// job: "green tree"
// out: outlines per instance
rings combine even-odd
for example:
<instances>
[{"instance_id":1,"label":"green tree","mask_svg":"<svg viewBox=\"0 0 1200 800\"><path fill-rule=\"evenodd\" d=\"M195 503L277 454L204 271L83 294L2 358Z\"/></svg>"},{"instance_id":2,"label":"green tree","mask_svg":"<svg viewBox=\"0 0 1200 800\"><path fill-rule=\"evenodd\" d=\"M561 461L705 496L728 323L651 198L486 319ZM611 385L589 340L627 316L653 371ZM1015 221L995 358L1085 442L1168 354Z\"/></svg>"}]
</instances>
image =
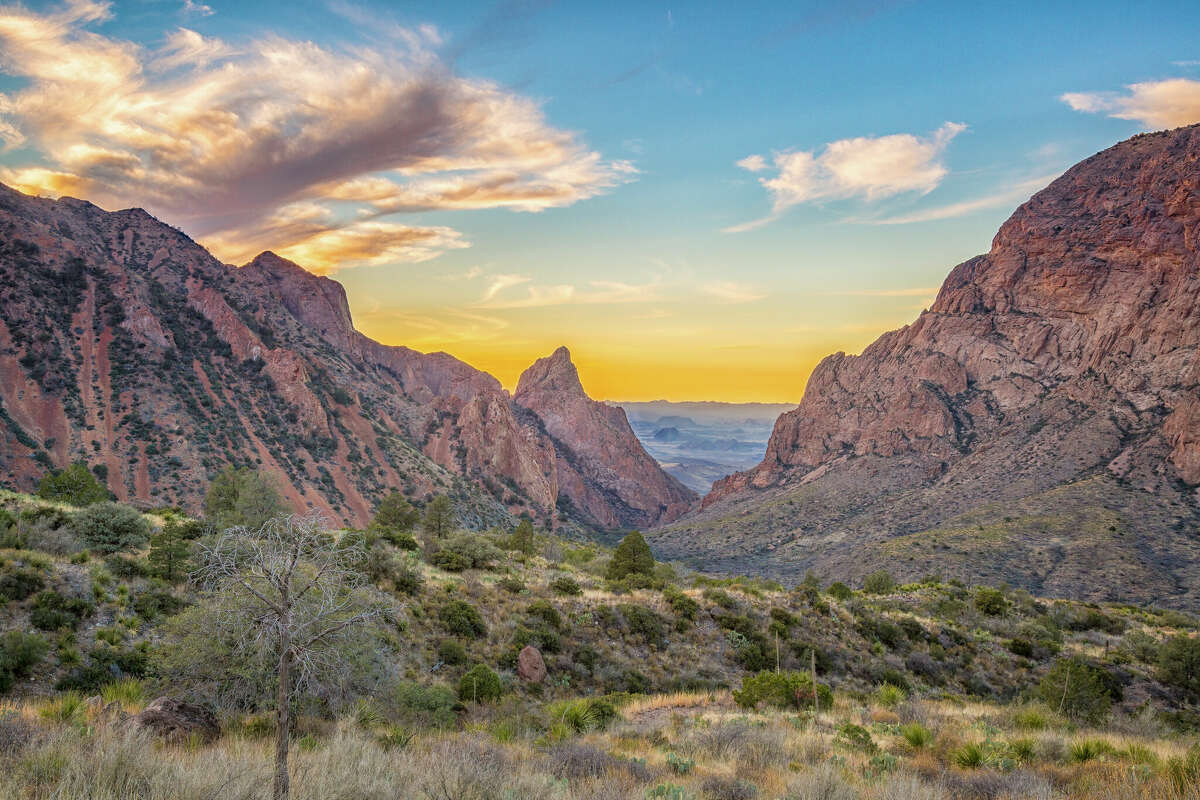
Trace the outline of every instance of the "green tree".
<instances>
[{"instance_id":1,"label":"green tree","mask_svg":"<svg viewBox=\"0 0 1200 800\"><path fill-rule=\"evenodd\" d=\"M190 552L190 547L187 539L185 526L170 519L160 531L150 536L150 549L147 557L151 566L159 576L172 583L182 577L187 568Z\"/></svg>"},{"instance_id":2,"label":"green tree","mask_svg":"<svg viewBox=\"0 0 1200 800\"><path fill-rule=\"evenodd\" d=\"M76 462L64 469L53 471L42 478L38 485L37 496L51 501L64 502L77 507L83 507L109 500L109 493L106 487L100 483L84 462Z\"/></svg>"},{"instance_id":3,"label":"green tree","mask_svg":"<svg viewBox=\"0 0 1200 800\"><path fill-rule=\"evenodd\" d=\"M371 528L384 533L392 532L399 533L412 531L419 518L419 513L402 494L396 491L392 491L382 499L378 505L373 519L371 523Z\"/></svg>"},{"instance_id":4,"label":"green tree","mask_svg":"<svg viewBox=\"0 0 1200 800\"><path fill-rule=\"evenodd\" d=\"M1194 638L1181 634L1165 642L1161 648L1158 660L1159 674L1162 682L1178 687L1193 698L1200 698L1200 637Z\"/></svg>"},{"instance_id":5,"label":"green tree","mask_svg":"<svg viewBox=\"0 0 1200 800\"><path fill-rule=\"evenodd\" d=\"M615 550L607 568L606 575L607 580L620 580L631 575L643 575L649 577L654 575L655 561L653 555L648 545L639 531L634 530L627 534Z\"/></svg>"},{"instance_id":6,"label":"green tree","mask_svg":"<svg viewBox=\"0 0 1200 800\"><path fill-rule=\"evenodd\" d=\"M461 701L484 702L499 699L502 694L503 689L498 675L484 664L476 664L460 678L458 686L458 696Z\"/></svg>"},{"instance_id":7,"label":"green tree","mask_svg":"<svg viewBox=\"0 0 1200 800\"><path fill-rule=\"evenodd\" d=\"M975 592L974 603L977 609L984 614L990 616L1002 616L1007 613L1009 605L1002 591L996 588L982 586L977 588Z\"/></svg>"},{"instance_id":8,"label":"green tree","mask_svg":"<svg viewBox=\"0 0 1200 800\"><path fill-rule=\"evenodd\" d=\"M863 591L870 594L887 594L893 591L896 586L895 580L891 574L885 570L880 570L867 576L864 580L863 587Z\"/></svg>"},{"instance_id":9,"label":"green tree","mask_svg":"<svg viewBox=\"0 0 1200 800\"><path fill-rule=\"evenodd\" d=\"M840 601L844 601L848 599L852 596L852 590L844 583L840 581L835 581L828 587L827 592L829 595Z\"/></svg>"},{"instance_id":10,"label":"green tree","mask_svg":"<svg viewBox=\"0 0 1200 800\"><path fill-rule=\"evenodd\" d=\"M261 528L267 521L285 514L290 511L273 481L261 473L248 467L227 466L213 481L205 497L204 506L205 517L215 527L219 529L241 526L254 530Z\"/></svg>"},{"instance_id":11,"label":"green tree","mask_svg":"<svg viewBox=\"0 0 1200 800\"><path fill-rule=\"evenodd\" d=\"M438 495L426 507L422 522L422 530L434 540L439 540L445 537L454 527L454 512L453 505L449 497L444 495Z\"/></svg>"},{"instance_id":12,"label":"green tree","mask_svg":"<svg viewBox=\"0 0 1200 800\"><path fill-rule=\"evenodd\" d=\"M527 555L533 555L535 543L533 523L527 518L523 518L508 538L506 545L507 549L517 551Z\"/></svg>"},{"instance_id":13,"label":"green tree","mask_svg":"<svg viewBox=\"0 0 1200 800\"><path fill-rule=\"evenodd\" d=\"M1080 658L1065 658L1057 661L1042 679L1037 688L1037 695L1049 707L1073 719L1091 723L1099 723L1108 715L1116 689L1107 673Z\"/></svg>"},{"instance_id":14,"label":"green tree","mask_svg":"<svg viewBox=\"0 0 1200 800\"><path fill-rule=\"evenodd\" d=\"M72 518L72 528L89 549L106 555L123 550L133 550L144 546L150 538L151 526L138 511L128 506L112 502L104 502L91 505L74 514Z\"/></svg>"}]
</instances>

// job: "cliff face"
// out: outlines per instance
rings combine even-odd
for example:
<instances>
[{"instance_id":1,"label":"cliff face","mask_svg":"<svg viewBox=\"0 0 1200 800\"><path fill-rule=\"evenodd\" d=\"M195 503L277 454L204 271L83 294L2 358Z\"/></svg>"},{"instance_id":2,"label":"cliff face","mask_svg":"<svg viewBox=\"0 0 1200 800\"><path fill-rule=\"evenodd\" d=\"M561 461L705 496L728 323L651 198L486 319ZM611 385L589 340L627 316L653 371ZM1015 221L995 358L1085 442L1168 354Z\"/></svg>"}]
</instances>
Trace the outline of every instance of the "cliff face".
<instances>
[{"instance_id":1,"label":"cliff face","mask_svg":"<svg viewBox=\"0 0 1200 800\"><path fill-rule=\"evenodd\" d=\"M831 355L815 369L800 406L778 419L764 460L758 467L720 481L703 501L709 517L729 512L740 503L786 495L845 504L812 512L806 524L756 530L803 565L840 565L853 573L881 562L884 541L944 525L986 503L1015 503L1086 480L1112 486L1110 504L1143 539L1146 570L1159 555L1177 569L1191 570L1196 560L1196 487L1200 475L1200 125L1131 139L1078 164L1018 209L1000 229L989 252L953 268L932 307L904 329L883 335L859 356ZM1146 504L1164 510L1167 531L1147 530ZM838 535L848 543L842 554L826 549L819 537ZM1156 591L1168 597L1183 589L1170 580L1155 579ZM1049 580L1045 570L1024 583ZM1017 564L1008 576L1021 580Z\"/></svg>"},{"instance_id":2,"label":"cliff face","mask_svg":"<svg viewBox=\"0 0 1200 800\"><path fill-rule=\"evenodd\" d=\"M623 479L664 489L657 503L649 489L636 507L607 485L605 470L578 452L572 465L562 465L563 443L531 421L494 378L444 353L425 354L372 341L355 330L342 286L267 252L240 269L221 264L188 237L138 210L109 213L80 200L39 200L0 186L0 481L28 489L47 468L82 458L104 475L120 499L196 507L212 475L227 463L251 463L277 475L296 508L313 507L339 520L362 525L379 496L395 487L418 499L432 492L454 491L467 524L491 524L523 510L551 520L562 506L577 508L577 522L604 525L656 523L678 500L665 475L637 446ZM562 436L592 437L587 430L559 429Z\"/></svg>"},{"instance_id":3,"label":"cliff face","mask_svg":"<svg viewBox=\"0 0 1200 800\"><path fill-rule=\"evenodd\" d=\"M662 470L637 439L622 409L591 400L585 393L568 350L562 346L550 356L539 360L522 374L513 398L515 403L533 413L546 431L558 444L557 462L561 483L575 487L570 498L588 515L608 527L641 527L675 519L692 504L697 495Z\"/></svg>"}]
</instances>

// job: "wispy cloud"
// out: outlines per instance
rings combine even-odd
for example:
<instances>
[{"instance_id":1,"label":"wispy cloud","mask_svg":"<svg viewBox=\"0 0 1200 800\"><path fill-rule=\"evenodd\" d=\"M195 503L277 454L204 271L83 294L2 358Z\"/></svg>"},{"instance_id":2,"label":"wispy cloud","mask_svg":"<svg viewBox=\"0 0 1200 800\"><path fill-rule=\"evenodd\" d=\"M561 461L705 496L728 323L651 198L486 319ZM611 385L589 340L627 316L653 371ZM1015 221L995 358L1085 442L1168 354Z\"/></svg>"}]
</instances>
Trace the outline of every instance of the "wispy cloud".
<instances>
[{"instance_id":1,"label":"wispy cloud","mask_svg":"<svg viewBox=\"0 0 1200 800\"><path fill-rule=\"evenodd\" d=\"M1058 176L1058 172L1039 176L1022 181L1012 186L981 197L904 214L877 218L854 218L845 221L876 225L893 225L919 223L956 218L987 209L1010 207L1027 199Z\"/></svg>"},{"instance_id":2,"label":"wispy cloud","mask_svg":"<svg viewBox=\"0 0 1200 800\"><path fill-rule=\"evenodd\" d=\"M616 281L592 280L582 284L556 284L544 285L535 283L531 276L517 275L494 275L482 297L474 304L474 308L493 309L515 309L552 306L645 303L656 302L662 299L659 294L664 282L657 277L645 283L635 284Z\"/></svg>"},{"instance_id":3,"label":"wispy cloud","mask_svg":"<svg viewBox=\"0 0 1200 800\"><path fill-rule=\"evenodd\" d=\"M216 246L229 259L270 229L297 236L270 241L273 250L311 253L329 265L372 262L362 247L377 242L390 257L416 261L465 243L450 229L413 229L380 218L420 210L501 208L529 212L570 205L632 179L637 169L627 161L609 161L580 142L578 135L549 126L538 103L487 81L457 77L439 56L440 34L428 26L390 32L384 44L321 45L274 36L233 44L183 28L168 35L163 46L153 50L94 31L95 24L112 16L108 3L73 0L55 11L37 12L18 6L0 7L0 73L20 79L20 88L0 96L0 145L37 152L37 161L0 168L0 179L29 192L79 195L108 206L141 205Z\"/></svg>"},{"instance_id":4,"label":"wispy cloud","mask_svg":"<svg viewBox=\"0 0 1200 800\"><path fill-rule=\"evenodd\" d=\"M209 5L191 0L185 0L181 12L186 15L205 17L213 15L215 12Z\"/></svg>"},{"instance_id":5,"label":"wispy cloud","mask_svg":"<svg viewBox=\"0 0 1200 800\"><path fill-rule=\"evenodd\" d=\"M703 295L730 303L744 303L751 302L761 299L765 296L761 291L749 285L733 281L713 281L699 286L699 292Z\"/></svg>"},{"instance_id":6,"label":"wispy cloud","mask_svg":"<svg viewBox=\"0 0 1200 800\"><path fill-rule=\"evenodd\" d=\"M772 212L769 216L725 228L725 233L739 233L755 229L769 223L790 207L815 200L859 197L869 201L906 192L928 193L939 184L948 172L939 158L951 140L967 128L961 123L947 122L927 138L908 134L896 134L879 137L857 137L828 143L820 154L813 151L789 151L774 153L772 160L776 175L758 179L772 197ZM752 155L737 162L739 166L752 172L763 171L767 166L765 157Z\"/></svg>"},{"instance_id":7,"label":"wispy cloud","mask_svg":"<svg viewBox=\"0 0 1200 800\"><path fill-rule=\"evenodd\" d=\"M1074 110L1087 113L1105 113L1114 118L1133 120L1150 129L1170 128L1200 122L1200 81L1182 77L1157 81L1135 83L1126 87L1127 92L1065 93L1059 98Z\"/></svg>"},{"instance_id":8,"label":"wispy cloud","mask_svg":"<svg viewBox=\"0 0 1200 800\"><path fill-rule=\"evenodd\" d=\"M939 287L912 287L908 288L881 290L854 290L834 292L828 292L832 296L891 297L930 297L937 294Z\"/></svg>"}]
</instances>

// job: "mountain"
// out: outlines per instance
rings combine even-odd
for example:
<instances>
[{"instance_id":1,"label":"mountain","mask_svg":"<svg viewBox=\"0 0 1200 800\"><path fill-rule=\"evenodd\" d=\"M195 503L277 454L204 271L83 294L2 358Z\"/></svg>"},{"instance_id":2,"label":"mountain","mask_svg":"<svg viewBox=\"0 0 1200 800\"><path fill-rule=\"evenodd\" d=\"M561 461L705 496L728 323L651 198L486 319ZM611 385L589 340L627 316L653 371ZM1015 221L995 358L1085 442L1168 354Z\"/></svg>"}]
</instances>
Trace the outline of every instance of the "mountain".
<instances>
[{"instance_id":1,"label":"mountain","mask_svg":"<svg viewBox=\"0 0 1200 800\"><path fill-rule=\"evenodd\" d=\"M28 489L47 468L84 459L120 499L197 508L210 479L227 464L250 464L274 474L296 508L315 508L337 521L363 525L378 498L395 487L416 500L441 491L453 493L464 524L483 525L507 521L522 511L549 521L570 509L576 522L603 527L649 525L672 517L694 498L650 460L626 424L595 410L551 422L554 386L530 377L526 405L516 404L495 378L443 353L427 354L375 342L355 330L343 288L267 251L240 269L221 263L188 237L136 208L110 213L81 200L34 198L0 185L0 482ZM576 377L563 404L591 409ZM550 359L557 373L575 372L564 349ZM603 454L580 443L605 442Z\"/></svg>"},{"instance_id":2,"label":"mountain","mask_svg":"<svg viewBox=\"0 0 1200 800\"><path fill-rule=\"evenodd\" d=\"M698 497L665 472L639 443L622 409L592 400L585 393L567 348L561 346L551 356L538 360L521 375L513 400L516 405L532 413L556 444L557 482L561 491L584 516L607 528L642 527L680 516Z\"/></svg>"},{"instance_id":3,"label":"mountain","mask_svg":"<svg viewBox=\"0 0 1200 800\"><path fill-rule=\"evenodd\" d=\"M850 578L885 566L905 579L938 572L966 579L1017 584L1044 594L1093 598L1116 597L1190 606L1200 605L1200 247L1200 125L1133 138L1083 161L1019 208L997 233L990 251L953 268L932 307L907 327L885 334L859 355L832 354L814 370L800 406L778 418L761 464L716 483L700 510L658 533L652 544L661 552L716 566L795 576L810 568Z\"/></svg>"}]
</instances>

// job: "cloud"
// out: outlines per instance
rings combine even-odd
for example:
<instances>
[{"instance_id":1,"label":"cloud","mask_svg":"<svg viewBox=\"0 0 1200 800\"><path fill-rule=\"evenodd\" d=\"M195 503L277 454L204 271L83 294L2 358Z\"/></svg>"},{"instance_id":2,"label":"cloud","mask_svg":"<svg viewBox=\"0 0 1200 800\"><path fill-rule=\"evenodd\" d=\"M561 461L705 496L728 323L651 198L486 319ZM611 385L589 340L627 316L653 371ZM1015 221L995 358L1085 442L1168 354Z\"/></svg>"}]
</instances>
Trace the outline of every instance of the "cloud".
<instances>
[{"instance_id":1,"label":"cloud","mask_svg":"<svg viewBox=\"0 0 1200 800\"><path fill-rule=\"evenodd\" d=\"M906 192L926 193L938 186L948 171L939 158L950 141L967 128L961 123L947 122L927 138L908 134L896 134L879 137L857 137L828 143L819 155L814 151L787 151L774 153L772 161L776 174L758 179L772 197L772 212L771 216L723 229L728 233L744 232L768 224L790 207L815 200L859 197L869 201ZM766 169L766 160L760 155L752 155L736 163L744 169L754 172Z\"/></svg>"},{"instance_id":2,"label":"cloud","mask_svg":"<svg viewBox=\"0 0 1200 800\"><path fill-rule=\"evenodd\" d=\"M473 307L485 309L513 309L569 305L588 305L645 303L661 301L659 293L664 284L661 278L656 277L643 284L633 284L617 281L593 280L581 285L565 284L537 285L530 276L505 274L491 275L487 289ZM520 292L507 291L520 286Z\"/></svg>"},{"instance_id":3,"label":"cloud","mask_svg":"<svg viewBox=\"0 0 1200 800\"><path fill-rule=\"evenodd\" d=\"M1111 117L1136 121L1149 129L1172 128L1200 122L1200 81L1183 78L1175 78L1158 81L1135 83L1126 87L1128 92L1124 94L1113 92L1085 93L1065 93L1059 98L1074 110L1087 113L1106 113Z\"/></svg>"},{"instance_id":4,"label":"cloud","mask_svg":"<svg viewBox=\"0 0 1200 800\"><path fill-rule=\"evenodd\" d=\"M1059 173L1052 173L1024 180L1010 187L982 197L905 214L873 219L852 219L846 221L877 225L892 225L928 222L960 217L982 210L1008 207L1025 201L1034 193L1043 188L1057 177Z\"/></svg>"},{"instance_id":5,"label":"cloud","mask_svg":"<svg viewBox=\"0 0 1200 800\"><path fill-rule=\"evenodd\" d=\"M211 6L191 0L185 0L183 7L180 11L185 15L192 15L204 17L210 16L215 13Z\"/></svg>"},{"instance_id":6,"label":"cloud","mask_svg":"<svg viewBox=\"0 0 1200 800\"><path fill-rule=\"evenodd\" d=\"M0 168L0 179L28 192L82 195L106 207L140 205L214 246L228 260L273 231L270 248L330 259L344 252L355 264L375 261L363 248L377 243L391 257L417 261L465 243L450 229L412 228L384 220L390 216L428 210L505 208L529 213L570 205L633 179L637 167L626 161L608 161L581 143L577 134L549 126L539 104L488 81L457 77L435 52L441 36L431 26L389 31L387 43L337 47L268 36L236 45L183 28L168 35L163 46L155 51L92 31L88 26L111 17L108 4L76 0L52 12L38 13L19 7L0 7L0 72L19 79L19 88L0 95L0 145L31 149L38 160Z\"/></svg>"}]
</instances>

